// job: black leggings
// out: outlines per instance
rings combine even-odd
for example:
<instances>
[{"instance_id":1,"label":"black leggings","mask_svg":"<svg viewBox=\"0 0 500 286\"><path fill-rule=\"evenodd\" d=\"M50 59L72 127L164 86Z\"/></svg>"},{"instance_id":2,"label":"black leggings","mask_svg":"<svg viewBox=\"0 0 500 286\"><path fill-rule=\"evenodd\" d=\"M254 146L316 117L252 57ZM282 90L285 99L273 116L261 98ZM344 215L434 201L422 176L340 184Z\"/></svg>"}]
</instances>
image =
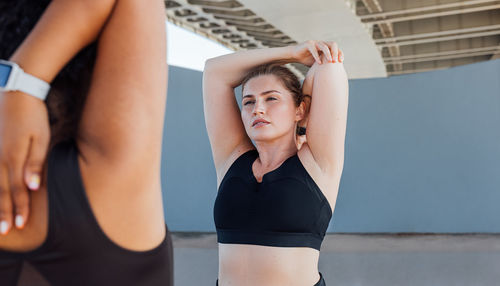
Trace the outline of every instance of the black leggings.
<instances>
[{"instance_id":1,"label":"black leggings","mask_svg":"<svg viewBox=\"0 0 500 286\"><path fill-rule=\"evenodd\" d=\"M320 277L319 281L315 284L312 286L326 286L326 283L321 273L322 272L319 272L320 276ZM218 284L218 280L217 278L216 285L216 286L220 285Z\"/></svg>"}]
</instances>

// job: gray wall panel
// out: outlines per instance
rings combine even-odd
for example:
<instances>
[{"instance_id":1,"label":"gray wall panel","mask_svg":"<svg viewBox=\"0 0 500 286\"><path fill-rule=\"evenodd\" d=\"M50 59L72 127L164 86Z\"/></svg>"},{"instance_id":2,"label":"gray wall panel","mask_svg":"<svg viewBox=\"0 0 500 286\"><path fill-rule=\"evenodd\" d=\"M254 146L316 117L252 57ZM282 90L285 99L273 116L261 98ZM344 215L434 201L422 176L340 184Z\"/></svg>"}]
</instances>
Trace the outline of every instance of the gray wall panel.
<instances>
[{"instance_id":1,"label":"gray wall panel","mask_svg":"<svg viewBox=\"0 0 500 286\"><path fill-rule=\"evenodd\" d=\"M350 80L350 96L345 165L337 204L329 232L500 232L500 59L446 70L377 79ZM162 175L166 219L170 229L176 231L214 231L212 209L216 193L216 178L204 123L201 87L201 72L170 66L169 85L165 130Z\"/></svg>"}]
</instances>

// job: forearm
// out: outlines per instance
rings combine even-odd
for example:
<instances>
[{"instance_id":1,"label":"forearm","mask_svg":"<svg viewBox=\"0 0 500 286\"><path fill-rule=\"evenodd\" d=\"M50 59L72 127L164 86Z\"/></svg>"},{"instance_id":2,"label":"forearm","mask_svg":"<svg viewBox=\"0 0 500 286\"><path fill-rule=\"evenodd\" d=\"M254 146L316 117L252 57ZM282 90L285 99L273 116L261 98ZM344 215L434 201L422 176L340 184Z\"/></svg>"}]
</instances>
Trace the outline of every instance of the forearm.
<instances>
[{"instance_id":1,"label":"forearm","mask_svg":"<svg viewBox=\"0 0 500 286\"><path fill-rule=\"evenodd\" d=\"M294 61L293 54L293 46L286 46L288 47L269 48L240 51L230 54L212 58L206 61L205 65L204 76L209 77L214 76L220 81L224 81L225 83L234 87L238 86L243 78L250 69L259 65L275 61L286 63Z\"/></svg>"},{"instance_id":2,"label":"forearm","mask_svg":"<svg viewBox=\"0 0 500 286\"><path fill-rule=\"evenodd\" d=\"M40 19L29 35L18 48L12 56L10 60L19 64L25 71L50 83L71 58L72 58L82 49L96 39L111 13L116 0L53 0L49 5Z\"/></svg>"}]
</instances>

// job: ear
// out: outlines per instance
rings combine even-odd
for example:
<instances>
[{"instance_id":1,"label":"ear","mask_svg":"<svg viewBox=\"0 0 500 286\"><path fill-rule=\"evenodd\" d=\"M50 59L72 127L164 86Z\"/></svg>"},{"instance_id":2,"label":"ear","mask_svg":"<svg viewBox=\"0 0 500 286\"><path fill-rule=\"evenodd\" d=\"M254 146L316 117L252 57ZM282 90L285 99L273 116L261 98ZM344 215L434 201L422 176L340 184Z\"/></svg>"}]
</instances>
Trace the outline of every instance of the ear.
<instances>
[{"instance_id":1,"label":"ear","mask_svg":"<svg viewBox=\"0 0 500 286\"><path fill-rule=\"evenodd\" d=\"M307 109L307 105L305 101L302 101L298 107L296 109L296 121L300 122L301 120L305 119L307 115L306 113Z\"/></svg>"}]
</instances>

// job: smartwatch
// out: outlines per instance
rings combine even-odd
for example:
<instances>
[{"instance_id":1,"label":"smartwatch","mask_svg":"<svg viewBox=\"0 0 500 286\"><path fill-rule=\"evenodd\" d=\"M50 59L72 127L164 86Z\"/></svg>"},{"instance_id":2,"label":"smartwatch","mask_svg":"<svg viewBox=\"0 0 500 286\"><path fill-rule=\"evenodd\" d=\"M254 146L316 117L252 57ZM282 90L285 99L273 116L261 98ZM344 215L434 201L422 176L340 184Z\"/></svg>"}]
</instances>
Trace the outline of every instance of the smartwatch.
<instances>
[{"instance_id":1,"label":"smartwatch","mask_svg":"<svg viewBox=\"0 0 500 286\"><path fill-rule=\"evenodd\" d=\"M45 100L50 89L50 85L46 82L34 76L24 72L22 68L15 63L10 61L0 60L0 92L7 91L20 91L40 99Z\"/></svg>"}]
</instances>

